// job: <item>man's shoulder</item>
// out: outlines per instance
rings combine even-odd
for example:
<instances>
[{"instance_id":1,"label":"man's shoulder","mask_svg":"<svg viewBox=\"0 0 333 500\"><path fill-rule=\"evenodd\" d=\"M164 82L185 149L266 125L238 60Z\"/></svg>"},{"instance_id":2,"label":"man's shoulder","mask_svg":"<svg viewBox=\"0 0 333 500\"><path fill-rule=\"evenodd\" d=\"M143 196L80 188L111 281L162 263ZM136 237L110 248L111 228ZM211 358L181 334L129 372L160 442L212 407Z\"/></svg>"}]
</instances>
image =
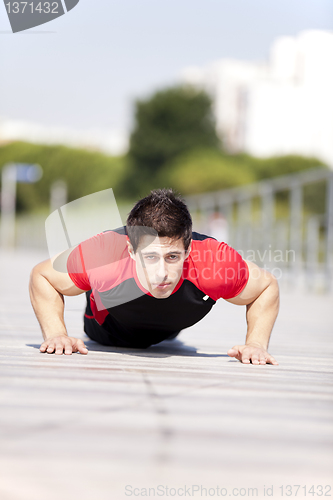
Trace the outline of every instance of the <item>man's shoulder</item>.
<instances>
[{"instance_id":1,"label":"man's shoulder","mask_svg":"<svg viewBox=\"0 0 333 500\"><path fill-rule=\"evenodd\" d=\"M190 255L194 261L201 261L206 260L209 254L211 254L210 258L212 258L219 250L221 243L214 238L205 234L200 233L196 232L192 232L192 239ZM200 255L200 259L196 258Z\"/></svg>"},{"instance_id":2,"label":"man's shoulder","mask_svg":"<svg viewBox=\"0 0 333 500\"><path fill-rule=\"evenodd\" d=\"M111 245L114 247L114 245L126 246L127 235L125 226L119 228L107 230L103 232L97 234L83 241L80 245L83 249L92 249L96 250L99 249L103 250Z\"/></svg>"},{"instance_id":3,"label":"man's shoulder","mask_svg":"<svg viewBox=\"0 0 333 500\"><path fill-rule=\"evenodd\" d=\"M212 237L199 233L193 233L194 236L192 242L190 254L190 258L194 263L198 262L202 264L215 262L224 263L237 262L242 259L241 255L232 247L225 242L219 241Z\"/></svg>"},{"instance_id":4,"label":"man's shoulder","mask_svg":"<svg viewBox=\"0 0 333 500\"><path fill-rule=\"evenodd\" d=\"M216 241L216 239L212 237L205 234L200 233L192 231L192 241L194 242L199 241L212 240Z\"/></svg>"},{"instance_id":5,"label":"man's shoulder","mask_svg":"<svg viewBox=\"0 0 333 500\"><path fill-rule=\"evenodd\" d=\"M126 226L122 226L117 228L104 231L105 232L100 233L101 235L105 235L109 233L114 233L123 236L127 236L127 230Z\"/></svg>"},{"instance_id":6,"label":"man's shoulder","mask_svg":"<svg viewBox=\"0 0 333 500\"><path fill-rule=\"evenodd\" d=\"M126 229L124 227L113 230L109 230L95 235L79 244L70 254L67 265L68 269L77 269L77 273L81 269L86 271L91 270L95 270L104 266L112 264L123 260L128 256L126 238Z\"/></svg>"}]
</instances>

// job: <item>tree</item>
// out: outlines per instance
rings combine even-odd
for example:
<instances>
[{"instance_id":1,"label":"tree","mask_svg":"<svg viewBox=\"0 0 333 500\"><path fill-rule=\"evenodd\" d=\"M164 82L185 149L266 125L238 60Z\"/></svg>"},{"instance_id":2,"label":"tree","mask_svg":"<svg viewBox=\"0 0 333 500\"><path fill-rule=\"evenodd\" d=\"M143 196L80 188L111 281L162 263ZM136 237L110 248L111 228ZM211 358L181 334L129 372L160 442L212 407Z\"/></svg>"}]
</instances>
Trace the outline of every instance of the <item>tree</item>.
<instances>
[{"instance_id":1,"label":"tree","mask_svg":"<svg viewBox=\"0 0 333 500\"><path fill-rule=\"evenodd\" d=\"M131 186L135 187L134 191L139 192L138 186L143 186L159 173L164 166L179 155L195 148L218 148L220 143L215 131L215 124L213 115L211 98L204 92L189 86L179 86L157 92L149 99L136 102L135 119L134 129L130 138L129 159L132 166L132 173L135 179Z\"/></svg>"}]
</instances>

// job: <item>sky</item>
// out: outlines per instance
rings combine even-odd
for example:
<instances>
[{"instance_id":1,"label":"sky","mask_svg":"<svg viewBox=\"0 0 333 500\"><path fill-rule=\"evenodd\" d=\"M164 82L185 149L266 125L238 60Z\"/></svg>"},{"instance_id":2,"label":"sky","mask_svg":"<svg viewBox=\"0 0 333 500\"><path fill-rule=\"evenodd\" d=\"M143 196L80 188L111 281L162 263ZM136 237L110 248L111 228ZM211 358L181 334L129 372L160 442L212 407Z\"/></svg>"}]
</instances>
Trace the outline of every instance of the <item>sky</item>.
<instances>
[{"instance_id":1,"label":"sky","mask_svg":"<svg viewBox=\"0 0 333 500\"><path fill-rule=\"evenodd\" d=\"M51 22L21 33L12 34L4 5L0 3L0 118L10 120L22 120L47 126L68 127L82 131L94 128L128 132L132 128L134 103L136 99L145 97L158 89L177 83L184 68L190 66L200 66L221 58L234 58L254 61L267 59L270 46L275 38L282 35L296 36L301 30L312 29L333 30L333 0L100 0L80 0L77 6L65 15Z\"/></svg>"}]
</instances>

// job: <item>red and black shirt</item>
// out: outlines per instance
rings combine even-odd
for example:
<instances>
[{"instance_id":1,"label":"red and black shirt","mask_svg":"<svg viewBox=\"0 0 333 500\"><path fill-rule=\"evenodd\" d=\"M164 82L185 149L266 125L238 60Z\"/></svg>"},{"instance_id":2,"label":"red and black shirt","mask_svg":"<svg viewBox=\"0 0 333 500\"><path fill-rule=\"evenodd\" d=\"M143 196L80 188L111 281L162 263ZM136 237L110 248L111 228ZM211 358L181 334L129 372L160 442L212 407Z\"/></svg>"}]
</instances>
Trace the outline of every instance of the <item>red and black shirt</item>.
<instances>
[{"instance_id":1,"label":"red and black shirt","mask_svg":"<svg viewBox=\"0 0 333 500\"><path fill-rule=\"evenodd\" d=\"M106 329L112 324L113 330L116 326L123 335L140 336L155 335L162 340L172 333L177 332L198 322L208 313L219 298L230 299L241 293L247 283L249 274L246 263L239 254L225 243L219 242L213 238L193 232L191 251L184 263L181 279L170 296L164 299L156 299L139 282L136 272L135 261L129 256L126 241L126 228L101 233L83 242L71 252L67 262L67 268L70 278L77 287L86 291L92 290L90 297L90 303L92 314L96 321Z\"/></svg>"}]
</instances>

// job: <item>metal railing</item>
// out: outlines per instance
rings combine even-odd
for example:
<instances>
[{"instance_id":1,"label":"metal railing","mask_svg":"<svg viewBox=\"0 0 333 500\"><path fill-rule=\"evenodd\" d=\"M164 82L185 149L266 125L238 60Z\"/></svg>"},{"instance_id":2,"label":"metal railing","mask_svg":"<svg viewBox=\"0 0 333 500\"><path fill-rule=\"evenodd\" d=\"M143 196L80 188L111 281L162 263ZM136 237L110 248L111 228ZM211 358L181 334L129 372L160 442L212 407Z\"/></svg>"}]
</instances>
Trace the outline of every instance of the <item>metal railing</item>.
<instances>
[{"instance_id":1,"label":"metal railing","mask_svg":"<svg viewBox=\"0 0 333 500\"><path fill-rule=\"evenodd\" d=\"M239 251L244 257L273 272L288 288L301 288L313 291L333 291L333 171L317 168L296 174L287 175L236 188L189 196L185 198L193 217L195 228L223 240L224 234L226 242ZM305 186L315 184L324 181L326 194L325 209L323 213L307 213L304 208L303 198ZM278 194L284 191L288 199L286 204L288 213L281 217L276 217L276 205ZM259 204L260 208L255 218L255 206Z\"/></svg>"}]
</instances>

